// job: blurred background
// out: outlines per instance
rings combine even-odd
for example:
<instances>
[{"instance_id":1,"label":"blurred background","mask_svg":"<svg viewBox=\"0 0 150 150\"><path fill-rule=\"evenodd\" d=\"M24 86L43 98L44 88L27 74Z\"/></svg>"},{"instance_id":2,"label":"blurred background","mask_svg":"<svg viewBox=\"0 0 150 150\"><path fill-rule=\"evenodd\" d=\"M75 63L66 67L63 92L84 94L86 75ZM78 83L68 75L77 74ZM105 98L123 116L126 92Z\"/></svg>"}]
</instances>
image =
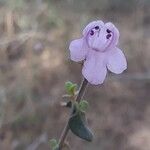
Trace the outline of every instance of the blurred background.
<instances>
[{"instance_id":1,"label":"blurred background","mask_svg":"<svg viewBox=\"0 0 150 150\"><path fill-rule=\"evenodd\" d=\"M121 75L114 75L110 73L107 77L104 84L100 86L89 86L85 98L91 104L87 114L89 125L96 136L91 144L75 137L71 132L68 137L72 150L150 150L150 53L150 0L55 0L0 0L0 150L50 150L48 142L52 138L58 139L69 115L69 110L60 106L62 100L62 96L65 92L64 87L64 83L69 80L80 84L82 78L80 65L69 60L69 54L68 47L71 40L80 37L81 32L85 25L91 21L100 19L105 22L112 21L119 29L121 34L119 46L123 49L128 61L128 69Z\"/></svg>"}]
</instances>

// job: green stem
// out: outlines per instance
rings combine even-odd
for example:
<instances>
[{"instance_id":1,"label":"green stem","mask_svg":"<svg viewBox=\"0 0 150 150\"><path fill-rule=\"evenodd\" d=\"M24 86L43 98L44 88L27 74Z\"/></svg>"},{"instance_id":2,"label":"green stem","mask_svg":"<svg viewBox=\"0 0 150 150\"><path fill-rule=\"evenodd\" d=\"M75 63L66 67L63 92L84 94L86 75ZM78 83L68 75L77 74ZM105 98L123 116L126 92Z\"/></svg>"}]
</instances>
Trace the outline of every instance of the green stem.
<instances>
[{"instance_id":1,"label":"green stem","mask_svg":"<svg viewBox=\"0 0 150 150\"><path fill-rule=\"evenodd\" d=\"M60 137L59 142L59 149L57 150L62 150L65 140L68 134L70 128L69 127L69 120L73 113L74 108L73 106L70 114L70 116L63 131ZM81 101L83 97L88 84L88 81L84 78L80 86L78 95L76 97L75 101L80 102Z\"/></svg>"}]
</instances>

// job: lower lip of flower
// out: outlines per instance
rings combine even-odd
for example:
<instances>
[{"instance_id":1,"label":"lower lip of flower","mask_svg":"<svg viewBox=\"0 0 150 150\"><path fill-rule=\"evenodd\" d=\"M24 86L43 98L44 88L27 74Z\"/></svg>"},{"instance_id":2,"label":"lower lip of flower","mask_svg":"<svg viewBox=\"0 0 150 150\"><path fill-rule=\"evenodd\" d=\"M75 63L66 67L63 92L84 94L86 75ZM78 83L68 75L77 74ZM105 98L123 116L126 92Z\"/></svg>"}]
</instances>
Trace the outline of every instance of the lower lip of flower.
<instances>
[{"instance_id":1,"label":"lower lip of flower","mask_svg":"<svg viewBox=\"0 0 150 150\"><path fill-rule=\"evenodd\" d=\"M100 50L93 48L91 49L95 51L97 52L100 52Z\"/></svg>"},{"instance_id":2,"label":"lower lip of flower","mask_svg":"<svg viewBox=\"0 0 150 150\"><path fill-rule=\"evenodd\" d=\"M108 49L105 48L108 46L103 46L105 47L101 49L93 48L91 49L97 52L104 52Z\"/></svg>"},{"instance_id":3,"label":"lower lip of flower","mask_svg":"<svg viewBox=\"0 0 150 150\"><path fill-rule=\"evenodd\" d=\"M108 49L112 41L112 40L113 39L109 40L102 46L100 47L102 48L97 48L93 46L91 47L92 49L93 50L97 52L106 52Z\"/></svg>"}]
</instances>

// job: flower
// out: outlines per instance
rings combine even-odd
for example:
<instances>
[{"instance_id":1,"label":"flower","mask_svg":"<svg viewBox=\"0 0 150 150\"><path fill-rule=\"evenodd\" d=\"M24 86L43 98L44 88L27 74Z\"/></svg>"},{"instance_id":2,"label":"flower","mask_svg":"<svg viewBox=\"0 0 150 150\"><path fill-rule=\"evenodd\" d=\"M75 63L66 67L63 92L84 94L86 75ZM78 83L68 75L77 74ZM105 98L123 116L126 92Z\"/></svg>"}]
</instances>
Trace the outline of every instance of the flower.
<instances>
[{"instance_id":1,"label":"flower","mask_svg":"<svg viewBox=\"0 0 150 150\"><path fill-rule=\"evenodd\" d=\"M101 84L103 83L106 77L107 71L107 69L116 74L120 74L121 73L127 68L127 64L126 59L123 53L117 46L119 38L119 32L117 28L110 22L103 24L105 23L100 20L96 21L94 21L88 24L83 31L83 36L79 39L74 40L71 42L69 47L70 51L71 60L76 61L74 62L84 61L82 72L83 76L87 79L89 83L96 85Z\"/></svg>"}]
</instances>

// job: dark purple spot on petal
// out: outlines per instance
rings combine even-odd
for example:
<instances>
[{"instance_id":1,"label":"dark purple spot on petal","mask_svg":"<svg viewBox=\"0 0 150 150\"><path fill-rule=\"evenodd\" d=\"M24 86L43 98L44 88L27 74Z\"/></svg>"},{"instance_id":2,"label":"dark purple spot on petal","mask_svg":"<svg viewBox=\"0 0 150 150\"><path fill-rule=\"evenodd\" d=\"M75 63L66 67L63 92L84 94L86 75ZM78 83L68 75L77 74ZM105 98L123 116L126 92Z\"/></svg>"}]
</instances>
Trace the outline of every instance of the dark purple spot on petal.
<instances>
[{"instance_id":1,"label":"dark purple spot on petal","mask_svg":"<svg viewBox=\"0 0 150 150\"><path fill-rule=\"evenodd\" d=\"M99 30L99 26L95 26L95 29L98 30Z\"/></svg>"},{"instance_id":2,"label":"dark purple spot on petal","mask_svg":"<svg viewBox=\"0 0 150 150\"><path fill-rule=\"evenodd\" d=\"M94 35L94 31L92 29L90 32L90 35Z\"/></svg>"},{"instance_id":3,"label":"dark purple spot on petal","mask_svg":"<svg viewBox=\"0 0 150 150\"><path fill-rule=\"evenodd\" d=\"M107 33L111 33L111 32L108 28L107 31L106 29Z\"/></svg>"},{"instance_id":4,"label":"dark purple spot on petal","mask_svg":"<svg viewBox=\"0 0 150 150\"><path fill-rule=\"evenodd\" d=\"M111 34L107 34L106 38L109 39L111 36Z\"/></svg>"}]
</instances>

